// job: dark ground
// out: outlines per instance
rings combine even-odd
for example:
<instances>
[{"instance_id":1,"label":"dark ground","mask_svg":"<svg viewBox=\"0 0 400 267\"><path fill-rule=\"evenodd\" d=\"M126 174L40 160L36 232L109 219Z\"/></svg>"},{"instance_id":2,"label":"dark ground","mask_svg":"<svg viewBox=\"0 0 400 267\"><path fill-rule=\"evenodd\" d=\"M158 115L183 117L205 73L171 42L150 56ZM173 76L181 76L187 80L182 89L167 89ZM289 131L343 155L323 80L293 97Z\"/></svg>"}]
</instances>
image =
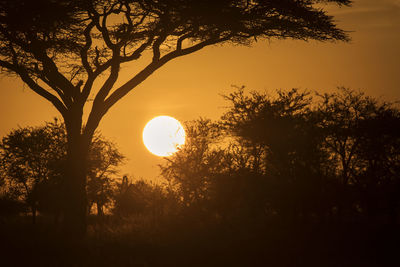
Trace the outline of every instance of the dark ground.
<instances>
[{"instance_id":1,"label":"dark ground","mask_svg":"<svg viewBox=\"0 0 400 267\"><path fill-rule=\"evenodd\" d=\"M149 224L122 223L111 219L104 223L91 222L88 234L84 240L74 241L63 236L59 228L52 224L40 223L34 226L19 219L0 223L0 238L1 242L0 253L0 266L166 266L313 266L333 267L360 266L400 266L400 226L386 225L374 226L363 224L309 225L266 225L252 229L229 226L197 227L189 225L166 224L162 227L154 227Z\"/></svg>"}]
</instances>

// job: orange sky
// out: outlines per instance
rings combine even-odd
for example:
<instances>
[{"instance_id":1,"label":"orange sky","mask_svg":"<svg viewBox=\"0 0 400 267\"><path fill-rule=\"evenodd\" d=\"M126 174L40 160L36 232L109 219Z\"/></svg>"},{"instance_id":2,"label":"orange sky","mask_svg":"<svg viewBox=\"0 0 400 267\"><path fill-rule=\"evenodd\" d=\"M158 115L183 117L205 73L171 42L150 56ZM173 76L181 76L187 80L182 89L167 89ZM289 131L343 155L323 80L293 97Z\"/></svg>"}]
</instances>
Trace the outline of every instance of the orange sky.
<instances>
[{"instance_id":1,"label":"orange sky","mask_svg":"<svg viewBox=\"0 0 400 267\"><path fill-rule=\"evenodd\" d=\"M226 104L218 94L231 92L231 85L243 85L253 90L273 90L278 88L289 89L294 87L324 92L334 90L338 85L363 90L368 94L392 101L400 99L400 0L356 0L352 8L332 9L331 13L335 16L342 28L351 32L352 41L348 43L327 43L288 41L259 42L251 47L238 47L220 46L207 48L195 54L180 58L166 65L128 95L105 116L99 128L103 135L116 142L121 150L128 158L122 172L138 177L156 178L158 174L157 164L163 161L146 150L142 142L142 130L148 120L159 115L170 115L182 121L195 119L201 116L216 119L223 113ZM43 99L33 93L16 78L2 77L0 81L0 138L14 128L40 125L58 115L55 109ZM126 79L136 66L127 66L121 71Z\"/></svg>"}]
</instances>

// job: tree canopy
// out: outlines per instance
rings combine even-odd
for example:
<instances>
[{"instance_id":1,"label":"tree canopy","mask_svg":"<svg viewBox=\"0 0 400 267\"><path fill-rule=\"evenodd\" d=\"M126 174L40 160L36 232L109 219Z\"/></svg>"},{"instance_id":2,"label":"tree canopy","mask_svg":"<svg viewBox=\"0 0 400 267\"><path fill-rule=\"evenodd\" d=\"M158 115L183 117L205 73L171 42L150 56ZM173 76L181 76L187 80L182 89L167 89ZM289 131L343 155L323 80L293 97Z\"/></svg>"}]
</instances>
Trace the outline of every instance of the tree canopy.
<instances>
[{"instance_id":1,"label":"tree canopy","mask_svg":"<svg viewBox=\"0 0 400 267\"><path fill-rule=\"evenodd\" d=\"M258 38L284 38L325 40L348 40L346 33L336 27L332 17L326 14L319 4L333 3L341 5L349 5L351 1L347 0L306 1L288 0L260 1L228 0L218 1L172 0L164 1L142 0L118 0L106 1L92 0L58 1L46 0L34 1L14 0L1 0L0 5L0 28L1 56L0 65L2 69L19 76L33 90L50 101L65 118L77 107L82 107L93 92L95 80L103 73L107 74L94 99L93 108L87 125L97 125L99 118L115 103L154 71L172 59L194 52L206 46L221 43L250 44ZM147 52L153 55L146 67L121 86L114 88L121 65L126 62L138 60Z\"/></svg>"},{"instance_id":2,"label":"tree canopy","mask_svg":"<svg viewBox=\"0 0 400 267\"><path fill-rule=\"evenodd\" d=\"M252 224L246 219L262 222L273 219L283 223L295 224L299 222L357 220L396 222L400 205L398 196L400 181L398 174L399 169L400 115L398 106L392 103L383 102L357 91L342 88L331 94L319 95L294 89L289 91L277 91L275 95L257 92L246 93L242 87L225 97L231 105L220 120L215 123L202 119L188 123L188 140L184 147L161 164L161 173L175 188L184 207L191 212L189 217L196 221L225 219L234 224L245 223L246 227Z\"/></svg>"}]
</instances>

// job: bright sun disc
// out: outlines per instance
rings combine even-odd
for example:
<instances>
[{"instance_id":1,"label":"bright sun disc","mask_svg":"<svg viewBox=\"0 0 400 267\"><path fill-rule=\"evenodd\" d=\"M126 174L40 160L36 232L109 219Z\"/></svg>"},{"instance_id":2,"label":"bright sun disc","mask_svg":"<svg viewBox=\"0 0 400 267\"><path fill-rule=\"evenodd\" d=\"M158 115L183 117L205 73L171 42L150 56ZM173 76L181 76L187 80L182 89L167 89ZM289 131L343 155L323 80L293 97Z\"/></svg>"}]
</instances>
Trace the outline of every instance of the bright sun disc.
<instances>
[{"instance_id":1,"label":"bright sun disc","mask_svg":"<svg viewBox=\"0 0 400 267\"><path fill-rule=\"evenodd\" d=\"M149 121L144 128L143 133L143 141L146 148L152 153L158 156L164 157L169 156L176 152L180 146L182 146L185 142L185 132L183 127L179 121L171 117L167 116L158 116Z\"/></svg>"}]
</instances>

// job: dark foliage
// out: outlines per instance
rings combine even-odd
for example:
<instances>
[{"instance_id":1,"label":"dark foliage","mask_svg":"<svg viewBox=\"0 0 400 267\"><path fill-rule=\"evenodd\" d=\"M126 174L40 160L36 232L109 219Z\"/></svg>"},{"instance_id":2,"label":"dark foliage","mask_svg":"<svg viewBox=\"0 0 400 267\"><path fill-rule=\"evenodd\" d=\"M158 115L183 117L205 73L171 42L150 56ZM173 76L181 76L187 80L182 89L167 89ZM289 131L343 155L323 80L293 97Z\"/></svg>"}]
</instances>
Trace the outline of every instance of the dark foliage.
<instances>
[{"instance_id":1,"label":"dark foliage","mask_svg":"<svg viewBox=\"0 0 400 267\"><path fill-rule=\"evenodd\" d=\"M63 168L65 168L67 140L64 125L57 120L38 127L29 127L13 130L0 141L0 155L2 179L0 186L4 195L14 201L21 201L30 207L34 223L37 211L58 216L62 213L65 198L63 190L64 178ZM125 157L119 152L114 144L97 134L90 150L87 195L89 210L92 205L96 204L99 216L103 214L103 207L108 206L112 203L114 191L113 179L117 172L117 168Z\"/></svg>"},{"instance_id":2,"label":"dark foliage","mask_svg":"<svg viewBox=\"0 0 400 267\"><path fill-rule=\"evenodd\" d=\"M248 93L242 88L225 97L231 105L218 122L202 119L186 123L187 143L161 165L161 173L167 183L157 184L142 180L130 181L126 176L118 184L116 194L112 195L114 204L112 214L99 217L89 217L89 232L87 238L79 242L66 238L54 224L42 223L31 229L23 216L17 216L18 208L9 203L6 195L0 202L13 210L3 209L0 234L5 245L0 251L6 253L2 260L10 265L49 266L292 266L398 266L397 252L399 248L400 182L399 172L400 160L400 115L398 106L371 98L362 93L342 88L333 94L315 95L297 90L279 91L274 95L254 92ZM11 257L15 251L23 252L28 258ZM42 187L42 194L54 192L49 188Z\"/></svg>"},{"instance_id":3,"label":"dark foliage","mask_svg":"<svg viewBox=\"0 0 400 267\"><path fill-rule=\"evenodd\" d=\"M145 215L149 215L153 217L153 220L167 212L168 206L168 199L169 199L167 191L161 186L144 180L138 180L134 182L130 182L127 176L124 176L121 182L118 186L118 191L115 196L115 205L113 211L114 214L124 217Z\"/></svg>"}]
</instances>

